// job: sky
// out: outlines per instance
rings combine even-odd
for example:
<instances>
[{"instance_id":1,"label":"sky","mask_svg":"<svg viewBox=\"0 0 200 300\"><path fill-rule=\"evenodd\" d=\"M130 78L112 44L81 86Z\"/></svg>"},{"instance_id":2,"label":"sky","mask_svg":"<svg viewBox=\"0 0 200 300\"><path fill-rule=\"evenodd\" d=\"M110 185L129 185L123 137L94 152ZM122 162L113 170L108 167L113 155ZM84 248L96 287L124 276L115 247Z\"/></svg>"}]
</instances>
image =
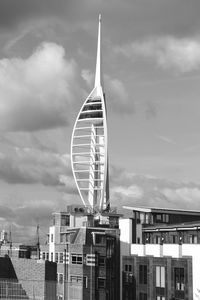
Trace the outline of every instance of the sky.
<instances>
[{"instance_id":1,"label":"sky","mask_svg":"<svg viewBox=\"0 0 200 300\"><path fill-rule=\"evenodd\" d=\"M36 227L39 222L41 239L45 239L52 212L65 210L67 205L76 203L81 205L81 201L76 189L71 170L70 155L70 144L72 129L77 115L81 106L93 87L95 67L98 23L98 14L102 13L102 42L104 85L107 103L110 174L110 198L112 206L117 206L120 212L123 205L144 205L158 207L200 209L200 80L200 0L98 0L94 1L90 0L1 0L0 5L0 229L11 230L13 242L27 241L33 242L36 237Z\"/></svg>"}]
</instances>

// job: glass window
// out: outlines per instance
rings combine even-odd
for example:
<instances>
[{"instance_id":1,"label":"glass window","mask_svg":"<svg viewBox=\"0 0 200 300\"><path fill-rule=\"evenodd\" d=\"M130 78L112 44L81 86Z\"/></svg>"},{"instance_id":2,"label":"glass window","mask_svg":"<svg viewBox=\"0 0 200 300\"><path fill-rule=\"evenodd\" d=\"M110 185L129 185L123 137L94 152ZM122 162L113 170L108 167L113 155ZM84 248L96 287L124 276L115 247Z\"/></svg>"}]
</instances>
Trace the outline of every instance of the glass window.
<instances>
[{"instance_id":1,"label":"glass window","mask_svg":"<svg viewBox=\"0 0 200 300\"><path fill-rule=\"evenodd\" d=\"M184 291L185 287L185 279L184 268L175 268L174 271L174 275L175 283L174 281L175 289L180 291Z\"/></svg>"},{"instance_id":2,"label":"glass window","mask_svg":"<svg viewBox=\"0 0 200 300\"><path fill-rule=\"evenodd\" d=\"M51 252L51 261L53 261L53 252Z\"/></svg>"},{"instance_id":3,"label":"glass window","mask_svg":"<svg viewBox=\"0 0 200 300\"><path fill-rule=\"evenodd\" d=\"M59 262L62 263L63 263L63 253L61 251L59 257Z\"/></svg>"},{"instance_id":4,"label":"glass window","mask_svg":"<svg viewBox=\"0 0 200 300\"><path fill-rule=\"evenodd\" d=\"M106 282L105 278L103 278L99 277L98 280L98 288L100 289L104 289L106 286Z\"/></svg>"},{"instance_id":5,"label":"glass window","mask_svg":"<svg viewBox=\"0 0 200 300\"><path fill-rule=\"evenodd\" d=\"M100 256L99 259L99 266L105 266L106 264L106 258L102 256Z\"/></svg>"},{"instance_id":6,"label":"glass window","mask_svg":"<svg viewBox=\"0 0 200 300\"><path fill-rule=\"evenodd\" d=\"M75 283L79 285L83 285L83 287L87 288L87 276L75 275L71 275L70 278L70 282Z\"/></svg>"},{"instance_id":7,"label":"glass window","mask_svg":"<svg viewBox=\"0 0 200 300\"><path fill-rule=\"evenodd\" d=\"M70 216L68 215L62 215L61 218L61 226L69 226L70 224Z\"/></svg>"},{"instance_id":8,"label":"glass window","mask_svg":"<svg viewBox=\"0 0 200 300\"><path fill-rule=\"evenodd\" d=\"M97 234L95 240L96 244L105 244L106 243L106 239L105 235L103 235Z\"/></svg>"},{"instance_id":9,"label":"glass window","mask_svg":"<svg viewBox=\"0 0 200 300\"><path fill-rule=\"evenodd\" d=\"M42 259L45 260L45 252L42 252Z\"/></svg>"},{"instance_id":10,"label":"glass window","mask_svg":"<svg viewBox=\"0 0 200 300\"><path fill-rule=\"evenodd\" d=\"M55 253L55 262L58 263L58 253Z\"/></svg>"},{"instance_id":11,"label":"glass window","mask_svg":"<svg viewBox=\"0 0 200 300\"><path fill-rule=\"evenodd\" d=\"M163 266L156 266L156 287L160 287L165 288L165 267Z\"/></svg>"},{"instance_id":12,"label":"glass window","mask_svg":"<svg viewBox=\"0 0 200 300\"><path fill-rule=\"evenodd\" d=\"M82 264L83 262L83 255L81 254L72 254L71 256L71 260L72 264Z\"/></svg>"},{"instance_id":13,"label":"glass window","mask_svg":"<svg viewBox=\"0 0 200 300\"><path fill-rule=\"evenodd\" d=\"M46 260L49 260L49 253L47 251L46 256Z\"/></svg>"},{"instance_id":14,"label":"glass window","mask_svg":"<svg viewBox=\"0 0 200 300\"><path fill-rule=\"evenodd\" d=\"M139 300L147 300L147 294L145 293L140 293L139 296Z\"/></svg>"},{"instance_id":15,"label":"glass window","mask_svg":"<svg viewBox=\"0 0 200 300\"><path fill-rule=\"evenodd\" d=\"M132 265L129 264L125 264L125 272L132 272Z\"/></svg>"},{"instance_id":16,"label":"glass window","mask_svg":"<svg viewBox=\"0 0 200 300\"><path fill-rule=\"evenodd\" d=\"M147 265L140 265L139 268L139 283L142 284L147 284Z\"/></svg>"}]
</instances>

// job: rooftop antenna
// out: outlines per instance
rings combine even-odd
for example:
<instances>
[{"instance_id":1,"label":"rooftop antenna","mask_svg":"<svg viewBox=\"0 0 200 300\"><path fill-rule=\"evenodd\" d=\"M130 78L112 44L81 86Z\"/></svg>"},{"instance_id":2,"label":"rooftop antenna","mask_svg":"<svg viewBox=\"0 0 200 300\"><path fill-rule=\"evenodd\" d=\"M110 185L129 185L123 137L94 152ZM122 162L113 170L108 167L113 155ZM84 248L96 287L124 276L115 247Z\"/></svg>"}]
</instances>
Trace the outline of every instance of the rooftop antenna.
<instances>
[{"instance_id":1,"label":"rooftop antenna","mask_svg":"<svg viewBox=\"0 0 200 300\"><path fill-rule=\"evenodd\" d=\"M39 224L37 224L36 234L37 236L37 244L36 242L37 250L37 256L39 260L40 258L40 245L39 230Z\"/></svg>"},{"instance_id":2,"label":"rooftop antenna","mask_svg":"<svg viewBox=\"0 0 200 300\"><path fill-rule=\"evenodd\" d=\"M94 87L98 87L103 86L102 81L102 64L101 59L102 61L101 57L102 53L101 55L101 14L99 14L99 18L98 35L97 49L96 66L95 79L95 83Z\"/></svg>"}]
</instances>

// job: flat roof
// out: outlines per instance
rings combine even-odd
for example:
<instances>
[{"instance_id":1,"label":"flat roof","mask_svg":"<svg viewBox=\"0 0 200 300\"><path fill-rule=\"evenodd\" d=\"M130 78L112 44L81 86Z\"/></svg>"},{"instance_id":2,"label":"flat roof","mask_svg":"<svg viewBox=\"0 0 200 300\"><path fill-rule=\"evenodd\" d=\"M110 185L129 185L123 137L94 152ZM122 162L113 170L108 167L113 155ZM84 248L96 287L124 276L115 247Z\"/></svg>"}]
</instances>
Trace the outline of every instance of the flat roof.
<instances>
[{"instance_id":1,"label":"flat roof","mask_svg":"<svg viewBox=\"0 0 200 300\"><path fill-rule=\"evenodd\" d=\"M193 210L173 208L161 208L155 207L137 206L123 206L123 208L129 210L142 212L147 213L166 213L170 214L189 215L199 215L200 217L200 210Z\"/></svg>"}]
</instances>

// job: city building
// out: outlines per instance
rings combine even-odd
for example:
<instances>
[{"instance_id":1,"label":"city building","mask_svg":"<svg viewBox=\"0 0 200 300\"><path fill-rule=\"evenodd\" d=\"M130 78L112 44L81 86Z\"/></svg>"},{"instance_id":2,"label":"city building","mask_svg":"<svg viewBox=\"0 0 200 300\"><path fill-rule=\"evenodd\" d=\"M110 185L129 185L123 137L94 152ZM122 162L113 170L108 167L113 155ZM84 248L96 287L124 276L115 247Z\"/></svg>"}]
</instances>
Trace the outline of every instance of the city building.
<instances>
[{"instance_id":1,"label":"city building","mask_svg":"<svg viewBox=\"0 0 200 300\"><path fill-rule=\"evenodd\" d=\"M41 252L40 256L42 260L49 260L57 263L57 299L84 300L84 299L101 300L118 300L120 296L120 261L119 216L115 208L111 208L109 196L108 156L107 143L107 122L105 98L105 93L103 87L101 61L101 16L99 16L99 21L97 51L95 82L93 90L86 99L76 119L72 134L71 145L71 156L72 170L82 205L72 205L67 207L66 211L62 212L55 212L53 215L53 222L49 229L48 240L48 244L40 247Z\"/></svg>"},{"instance_id":2,"label":"city building","mask_svg":"<svg viewBox=\"0 0 200 300\"><path fill-rule=\"evenodd\" d=\"M52 300L56 300L56 294L57 280L56 282L57 267L56 263L45 261L20 258L15 258L7 256L0 257L0 299L29 299Z\"/></svg>"},{"instance_id":3,"label":"city building","mask_svg":"<svg viewBox=\"0 0 200 300\"><path fill-rule=\"evenodd\" d=\"M120 219L121 239L121 282L122 288L121 299L134 299L139 300L152 299L163 300L186 299L197 300L200 296L200 273L199 269L200 263L200 237L199 233L200 225L200 211L143 207L124 207L132 212L132 217L127 219Z\"/></svg>"}]
</instances>

